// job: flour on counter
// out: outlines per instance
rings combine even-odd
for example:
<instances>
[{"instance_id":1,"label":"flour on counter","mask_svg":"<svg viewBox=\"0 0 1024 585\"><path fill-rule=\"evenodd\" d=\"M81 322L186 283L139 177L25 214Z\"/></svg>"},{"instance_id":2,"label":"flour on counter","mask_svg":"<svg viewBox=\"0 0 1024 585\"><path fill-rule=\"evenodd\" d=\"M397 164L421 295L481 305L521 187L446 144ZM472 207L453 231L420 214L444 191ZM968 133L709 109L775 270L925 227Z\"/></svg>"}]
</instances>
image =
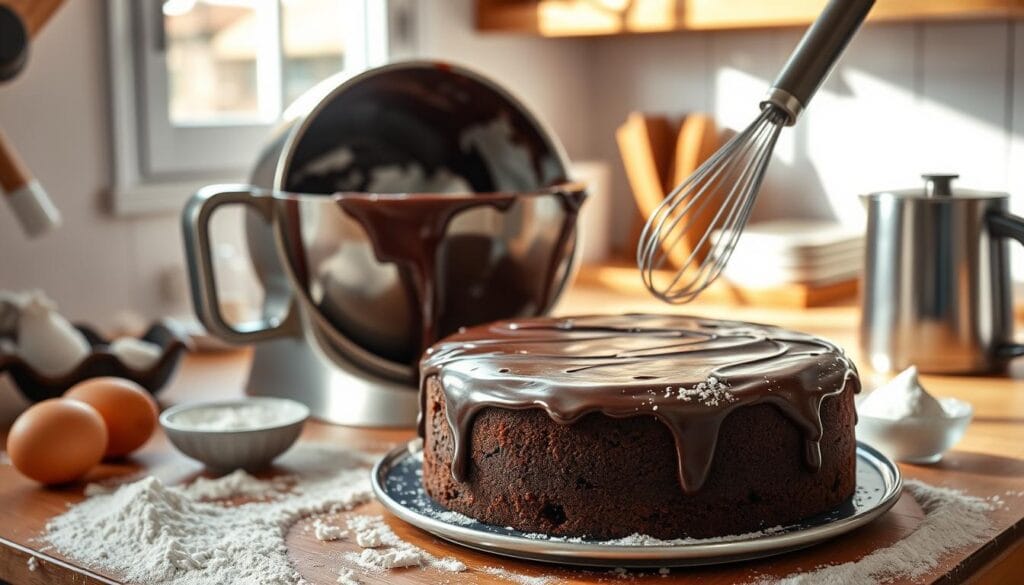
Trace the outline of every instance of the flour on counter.
<instances>
[{"instance_id":1,"label":"flour on counter","mask_svg":"<svg viewBox=\"0 0 1024 585\"><path fill-rule=\"evenodd\" d=\"M27 561L27 567L30 572L36 572L39 568L40 563L36 556L30 556Z\"/></svg>"},{"instance_id":2,"label":"flour on counter","mask_svg":"<svg viewBox=\"0 0 1024 585\"><path fill-rule=\"evenodd\" d=\"M314 521L313 528L314 536L321 541L335 541L344 538L348 535L348 531L340 526L327 523L318 518Z\"/></svg>"},{"instance_id":3,"label":"flour on counter","mask_svg":"<svg viewBox=\"0 0 1024 585\"><path fill-rule=\"evenodd\" d=\"M550 576L530 576L509 571L505 569L494 567L486 567L481 570L487 574L520 585L552 585L557 582L557 578Z\"/></svg>"},{"instance_id":4,"label":"flour on counter","mask_svg":"<svg viewBox=\"0 0 1024 585\"><path fill-rule=\"evenodd\" d=\"M411 545L389 547L382 550L371 548L364 549L361 553L347 553L346 558L363 568L372 571L380 571L392 569L425 565L424 551Z\"/></svg>"},{"instance_id":5,"label":"flour on counter","mask_svg":"<svg viewBox=\"0 0 1024 585\"><path fill-rule=\"evenodd\" d=\"M208 585L234 583L262 583L274 585L296 585L305 583L289 559L284 540L289 528L299 519L318 514L348 510L373 498L369 480L370 455L330 447L305 445L292 450L282 462L297 472L292 490L269 501L260 501L231 506L202 500L202 495L236 496L226 486L233 485L252 496L257 485L265 493L273 493L280 489L280 483L232 474L219 479L183 487L167 486L154 476L121 486L115 491L90 497L49 522L44 539L66 556L92 568L112 572L129 582L176 585Z\"/></svg>"},{"instance_id":6,"label":"flour on counter","mask_svg":"<svg viewBox=\"0 0 1024 585\"><path fill-rule=\"evenodd\" d=\"M291 476L279 476L266 480L262 480L255 477L240 468L229 474L216 479L211 479L199 477L189 484L178 489L183 493L196 500L221 500L236 497L247 497L261 499L279 497L296 483L297 479Z\"/></svg>"},{"instance_id":7,"label":"flour on counter","mask_svg":"<svg viewBox=\"0 0 1024 585\"><path fill-rule=\"evenodd\" d=\"M344 568L339 571L336 582L342 585L362 585L363 582L360 580L355 572L348 568Z\"/></svg>"},{"instance_id":8,"label":"flour on counter","mask_svg":"<svg viewBox=\"0 0 1024 585\"><path fill-rule=\"evenodd\" d=\"M347 520L348 527L354 536L356 543L365 549L360 553L347 553L345 558L363 568L370 571L378 572L396 568L418 566L429 567L448 572L462 572L468 569L463 563L453 558L438 558L415 546L400 539L384 521L382 516L353 516Z\"/></svg>"},{"instance_id":9,"label":"flour on counter","mask_svg":"<svg viewBox=\"0 0 1024 585\"><path fill-rule=\"evenodd\" d=\"M1000 506L994 500L970 496L953 489L932 486L916 480L907 480L904 485L925 512L925 518L915 531L900 541L871 553L857 561L837 565L825 566L809 572L790 575L780 580L757 580L755 585L838 585L883 583L900 578L918 579L937 566L945 554L984 541L990 534L992 526L987 514Z\"/></svg>"}]
</instances>

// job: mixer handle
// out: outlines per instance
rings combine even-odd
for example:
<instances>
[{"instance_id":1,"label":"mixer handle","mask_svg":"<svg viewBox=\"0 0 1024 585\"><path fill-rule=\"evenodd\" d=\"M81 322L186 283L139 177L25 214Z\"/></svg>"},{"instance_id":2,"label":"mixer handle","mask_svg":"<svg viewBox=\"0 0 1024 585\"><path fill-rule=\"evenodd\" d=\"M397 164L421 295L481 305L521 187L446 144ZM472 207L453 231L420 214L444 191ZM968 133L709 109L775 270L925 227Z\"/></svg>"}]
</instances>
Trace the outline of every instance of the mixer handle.
<instances>
[{"instance_id":1,"label":"mixer handle","mask_svg":"<svg viewBox=\"0 0 1024 585\"><path fill-rule=\"evenodd\" d=\"M209 228L210 220L217 208L224 205L243 205L255 212L269 225L273 220L274 201L271 196L261 194L258 189L245 185L212 185L201 189L192 196L183 210L182 225L186 259L188 264L191 294L197 317L210 333L229 343L246 344L284 336L293 336L301 334L298 314L290 297L282 298L267 290L263 315L259 320L235 325L230 324L221 313L215 275ZM275 307L284 310L273 311Z\"/></svg>"},{"instance_id":2,"label":"mixer handle","mask_svg":"<svg viewBox=\"0 0 1024 585\"><path fill-rule=\"evenodd\" d=\"M831 0L807 31L772 85L761 104L762 109L770 104L784 111L788 117L787 125L792 125L829 74L849 43L860 27L874 3L874 0Z\"/></svg>"}]
</instances>

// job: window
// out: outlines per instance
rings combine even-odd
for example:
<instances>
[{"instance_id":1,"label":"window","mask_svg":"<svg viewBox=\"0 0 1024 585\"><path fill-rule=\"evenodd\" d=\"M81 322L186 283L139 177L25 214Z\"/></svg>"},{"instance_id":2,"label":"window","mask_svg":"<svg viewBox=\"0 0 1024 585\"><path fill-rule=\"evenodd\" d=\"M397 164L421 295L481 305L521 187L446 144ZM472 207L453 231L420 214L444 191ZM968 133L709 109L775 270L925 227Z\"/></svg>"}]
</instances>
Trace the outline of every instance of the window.
<instances>
[{"instance_id":1,"label":"window","mask_svg":"<svg viewBox=\"0 0 1024 585\"><path fill-rule=\"evenodd\" d=\"M213 181L243 181L271 131L294 100L316 84L332 76L350 76L386 61L396 42L387 33L394 12L409 3L384 0L114 0L109 3L109 28L115 152L114 211L127 212L179 208L186 197L198 187Z\"/></svg>"}]
</instances>

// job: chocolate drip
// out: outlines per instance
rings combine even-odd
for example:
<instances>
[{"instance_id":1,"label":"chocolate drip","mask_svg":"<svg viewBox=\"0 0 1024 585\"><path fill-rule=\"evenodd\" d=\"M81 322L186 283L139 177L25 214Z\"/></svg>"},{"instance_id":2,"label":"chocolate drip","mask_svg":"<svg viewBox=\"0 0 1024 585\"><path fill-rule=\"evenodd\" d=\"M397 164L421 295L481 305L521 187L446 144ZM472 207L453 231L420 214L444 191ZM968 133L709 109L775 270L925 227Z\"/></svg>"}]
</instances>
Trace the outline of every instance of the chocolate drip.
<instances>
[{"instance_id":1,"label":"chocolate drip","mask_svg":"<svg viewBox=\"0 0 1024 585\"><path fill-rule=\"evenodd\" d=\"M464 247L484 245L479 239L447 237L448 226L457 215L472 208L488 206L505 213L518 201L527 197L554 196L558 198L565 212L539 294L541 299L533 309L538 312L545 310L557 286L556 279L574 232L579 208L585 198L585 192L578 185L568 185L563 189L523 193L494 193L437 195L431 194L368 196L349 197L343 194L336 197L339 206L365 229L378 261L393 263L401 268L405 285L420 317L420 340L417 355L449 331L442 331L442 301L449 292L444 286L460 286L463 279L457 275L446 278L439 269L439 254L443 242L448 238L451 244ZM502 296L522 297L522 292L512 287L499 287L487 290L494 307L511 306L520 301L506 300ZM448 318L464 325L466 317L455 315ZM474 315L473 308L467 307L464 312Z\"/></svg>"},{"instance_id":2,"label":"chocolate drip","mask_svg":"<svg viewBox=\"0 0 1024 585\"><path fill-rule=\"evenodd\" d=\"M421 399L425 401L427 380L435 376L444 390L448 422L454 437L452 475L458 481L466 481L469 432L474 417L482 408L543 409L556 423L569 424L590 413L599 412L612 417L653 416L669 427L677 447L679 482L685 492L699 491L710 470L721 424L734 409L761 403L775 404L804 434L806 466L815 470L821 466L820 441L822 437L821 405L826 397L841 394L851 379L854 391L860 390L854 366L838 347L822 339L769 326L677 316L627 315L505 321L476 327L451 336L429 349L421 364Z\"/></svg>"}]
</instances>

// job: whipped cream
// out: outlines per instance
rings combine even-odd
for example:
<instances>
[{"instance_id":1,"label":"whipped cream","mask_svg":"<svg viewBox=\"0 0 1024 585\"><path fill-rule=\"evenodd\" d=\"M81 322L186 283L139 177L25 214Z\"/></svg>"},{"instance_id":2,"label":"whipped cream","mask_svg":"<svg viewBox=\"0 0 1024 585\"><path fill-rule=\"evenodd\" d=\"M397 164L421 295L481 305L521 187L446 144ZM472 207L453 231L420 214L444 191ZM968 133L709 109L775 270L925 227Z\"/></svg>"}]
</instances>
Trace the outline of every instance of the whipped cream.
<instances>
[{"instance_id":1,"label":"whipped cream","mask_svg":"<svg viewBox=\"0 0 1024 585\"><path fill-rule=\"evenodd\" d=\"M911 366L896 376L886 384L876 389L859 402L858 410L861 414L872 417L894 420L909 418L944 418L949 416L942 403L930 394L921 386L916 366Z\"/></svg>"}]
</instances>

